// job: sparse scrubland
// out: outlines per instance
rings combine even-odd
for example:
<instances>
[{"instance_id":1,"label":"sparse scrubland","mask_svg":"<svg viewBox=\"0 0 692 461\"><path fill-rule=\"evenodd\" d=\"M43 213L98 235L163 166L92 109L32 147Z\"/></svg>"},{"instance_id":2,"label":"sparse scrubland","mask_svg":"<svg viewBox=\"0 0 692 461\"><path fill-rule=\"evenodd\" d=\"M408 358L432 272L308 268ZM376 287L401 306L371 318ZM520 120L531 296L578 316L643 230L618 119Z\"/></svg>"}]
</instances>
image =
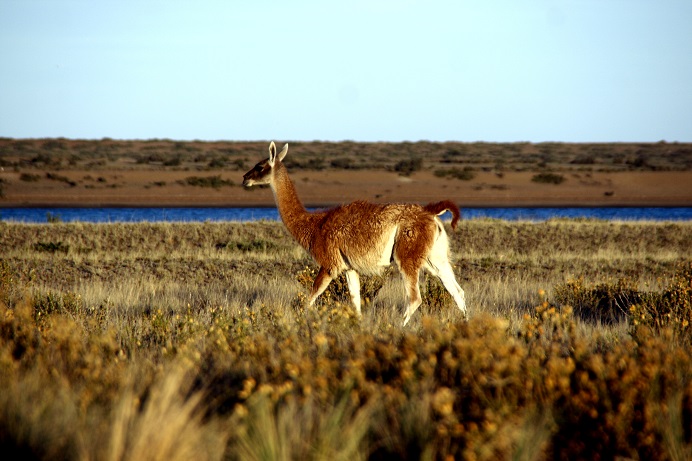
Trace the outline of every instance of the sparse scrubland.
<instances>
[{"instance_id":1,"label":"sparse scrubland","mask_svg":"<svg viewBox=\"0 0 692 461\"><path fill-rule=\"evenodd\" d=\"M445 198L466 206L687 206L692 200L692 144L675 142L641 143L498 143L476 142L295 142L290 140L292 154L285 160L306 205L320 207L363 199L378 202L428 202ZM242 173L266 156L268 141L212 141L138 140L18 139L0 138L0 207L49 206L273 206L273 197L260 191L250 192L242 189Z\"/></svg>"},{"instance_id":2,"label":"sparse scrubland","mask_svg":"<svg viewBox=\"0 0 692 461\"><path fill-rule=\"evenodd\" d=\"M692 145L688 143L569 143L547 142L542 143L434 142L425 141L396 143L386 142L309 142L291 141L291 145L301 152L301 156L286 162L291 170L364 169L387 170L408 174L429 167L441 168L441 174L453 165L466 165L469 171L479 171L484 168L502 171L542 171L546 169L560 171L624 171L641 170L664 171L686 171L692 168ZM153 170L161 169L205 171L226 170L243 170L254 163L258 154L265 151L268 141L183 141L160 139L144 140L85 140L58 138L40 139L22 139L0 138L0 167L33 170L49 169L56 171L75 170L109 171L138 169ZM34 181L41 178L24 176L23 180ZM61 180L59 176L47 179Z\"/></svg>"},{"instance_id":3,"label":"sparse scrubland","mask_svg":"<svg viewBox=\"0 0 692 461\"><path fill-rule=\"evenodd\" d=\"M466 293L471 319L466 323L444 290L433 278L421 278L425 303L406 328L401 327L404 297L394 271L363 279L364 317L358 321L349 305L345 281L337 280L314 309L304 303L316 268L303 250L291 240L281 223L111 224L57 223L40 225L0 222L0 454L15 453L26 459L241 459L480 459L691 459L692 447L692 223L620 223L586 220L556 220L540 223L469 220L450 235L456 276Z\"/></svg>"}]
</instances>

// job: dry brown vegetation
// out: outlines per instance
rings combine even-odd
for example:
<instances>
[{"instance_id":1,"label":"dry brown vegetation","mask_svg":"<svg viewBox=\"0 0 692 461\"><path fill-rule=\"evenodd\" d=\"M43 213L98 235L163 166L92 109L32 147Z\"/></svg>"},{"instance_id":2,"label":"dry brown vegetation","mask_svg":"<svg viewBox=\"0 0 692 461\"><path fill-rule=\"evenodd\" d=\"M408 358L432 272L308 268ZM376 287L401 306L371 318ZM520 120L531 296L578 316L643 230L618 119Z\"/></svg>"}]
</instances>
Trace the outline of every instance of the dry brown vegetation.
<instances>
[{"instance_id":1,"label":"dry brown vegetation","mask_svg":"<svg viewBox=\"0 0 692 461\"><path fill-rule=\"evenodd\" d=\"M37 225L0 222L0 450L30 459L443 459L688 459L692 453L692 252L692 224L555 220L541 223L470 220L450 235L456 275L466 292L471 318L465 323L442 287L431 279L422 279L425 303L407 328L402 328L401 283L391 274L363 279L364 319L357 321L349 305L345 281L337 281L314 310L304 306L315 267L279 223L119 224L54 223Z\"/></svg>"},{"instance_id":2,"label":"dry brown vegetation","mask_svg":"<svg viewBox=\"0 0 692 461\"><path fill-rule=\"evenodd\" d=\"M692 145L685 143L583 143L579 144L559 143L516 143L406 142L402 143L316 142L291 142L293 149L299 149L300 155L286 161L290 170L356 169L385 170L409 173L425 168L436 169L457 165L466 165L476 169L487 169L499 171L541 171L547 168L556 171L629 171L633 170L686 171L692 169ZM257 157L266 151L267 141L248 142L224 141L215 142L159 140L137 141L118 140L22 139L0 138L0 166L7 168L33 169L50 168L54 170L158 170L162 169L200 171L243 170L255 163Z\"/></svg>"},{"instance_id":3,"label":"dry brown vegetation","mask_svg":"<svg viewBox=\"0 0 692 461\"><path fill-rule=\"evenodd\" d=\"M442 195L463 205L534 205L547 204L648 205L687 205L692 199L692 145L683 143L607 143L603 144L529 143L473 143L420 141L415 143L295 142L287 159L288 170L295 176L299 191L308 205L323 205L363 198L378 201L429 201ZM141 141L0 138L0 206L65 204L78 205L272 205L272 194L248 193L240 187L242 173L266 155L267 142L217 142L157 140Z\"/></svg>"}]
</instances>

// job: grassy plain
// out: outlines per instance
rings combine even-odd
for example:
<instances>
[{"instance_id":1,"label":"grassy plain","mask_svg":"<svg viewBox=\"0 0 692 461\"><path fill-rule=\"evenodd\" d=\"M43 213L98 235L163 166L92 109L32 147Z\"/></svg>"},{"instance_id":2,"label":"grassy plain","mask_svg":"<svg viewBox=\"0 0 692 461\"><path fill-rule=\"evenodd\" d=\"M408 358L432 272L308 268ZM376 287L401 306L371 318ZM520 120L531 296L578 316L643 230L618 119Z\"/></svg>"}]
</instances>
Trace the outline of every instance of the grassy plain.
<instances>
[{"instance_id":1,"label":"grassy plain","mask_svg":"<svg viewBox=\"0 0 692 461\"><path fill-rule=\"evenodd\" d=\"M689 459L692 453L692 223L619 223L585 220L554 220L542 223L469 220L450 236L456 275L466 292L471 319L465 323L439 283L423 277L425 303L406 329L401 327L403 302L400 283L394 273L363 279L364 317L358 322L349 306L344 281L337 281L318 306L308 310L304 300L316 268L279 223L27 224L0 222L0 451L20 453L27 459L450 459Z\"/></svg>"}]
</instances>

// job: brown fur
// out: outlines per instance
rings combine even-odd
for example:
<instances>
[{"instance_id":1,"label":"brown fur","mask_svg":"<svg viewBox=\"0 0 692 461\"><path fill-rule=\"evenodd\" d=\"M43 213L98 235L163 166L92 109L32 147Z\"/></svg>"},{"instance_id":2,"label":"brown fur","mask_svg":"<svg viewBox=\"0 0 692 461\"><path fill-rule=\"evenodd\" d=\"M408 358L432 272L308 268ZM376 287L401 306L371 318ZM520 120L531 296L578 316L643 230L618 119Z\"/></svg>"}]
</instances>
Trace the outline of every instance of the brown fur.
<instances>
[{"instance_id":1,"label":"brown fur","mask_svg":"<svg viewBox=\"0 0 692 461\"><path fill-rule=\"evenodd\" d=\"M421 302L418 283L420 269L439 270L435 263L441 264L446 277L445 285L456 285L451 288L462 293L455 299L464 313L463 292L454 279L446 255L432 254L437 239L444 234L444 229L436 216L448 210L453 214L452 228L456 227L460 214L456 205L450 201L443 201L422 206L414 204L375 204L363 201L357 201L317 213L308 213L299 198L282 160L286 154L288 145L277 156L275 145L270 143L270 158L259 163L244 176L244 185L269 184L273 190L282 221L299 244L308 250L320 267L314 283L310 299L311 304L325 290L331 280L345 270L354 303L360 314L360 298L357 273L375 273L392 261L396 263L406 283L409 301L405 323Z\"/></svg>"}]
</instances>

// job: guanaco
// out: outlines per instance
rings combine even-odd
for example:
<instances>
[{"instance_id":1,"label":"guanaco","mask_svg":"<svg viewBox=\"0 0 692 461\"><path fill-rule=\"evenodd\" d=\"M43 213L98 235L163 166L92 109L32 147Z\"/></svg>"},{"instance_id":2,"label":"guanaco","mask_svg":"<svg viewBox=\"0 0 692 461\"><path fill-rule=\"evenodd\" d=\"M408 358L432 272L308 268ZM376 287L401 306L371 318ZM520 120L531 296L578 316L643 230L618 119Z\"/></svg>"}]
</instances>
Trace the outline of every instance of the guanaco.
<instances>
[{"instance_id":1,"label":"guanaco","mask_svg":"<svg viewBox=\"0 0 692 461\"><path fill-rule=\"evenodd\" d=\"M465 295L455 278L449 259L449 240L439 216L449 211L452 215L451 227L455 229L460 217L459 209L453 202L446 200L424 206L408 203L375 204L364 201L357 201L322 211L310 212L305 209L282 161L288 153L288 144L277 154L275 143L269 144L269 157L256 165L244 175L243 186L269 185L273 192L279 213L285 226L298 243L309 252L320 267L308 299L311 306L324 291L330 282L341 273L345 272L351 299L359 316L361 315L360 281L359 274L375 275L394 261L403 278L408 300L403 323L405 326L422 302L419 286L419 275L422 268L439 278L462 312L466 317Z\"/></svg>"}]
</instances>

